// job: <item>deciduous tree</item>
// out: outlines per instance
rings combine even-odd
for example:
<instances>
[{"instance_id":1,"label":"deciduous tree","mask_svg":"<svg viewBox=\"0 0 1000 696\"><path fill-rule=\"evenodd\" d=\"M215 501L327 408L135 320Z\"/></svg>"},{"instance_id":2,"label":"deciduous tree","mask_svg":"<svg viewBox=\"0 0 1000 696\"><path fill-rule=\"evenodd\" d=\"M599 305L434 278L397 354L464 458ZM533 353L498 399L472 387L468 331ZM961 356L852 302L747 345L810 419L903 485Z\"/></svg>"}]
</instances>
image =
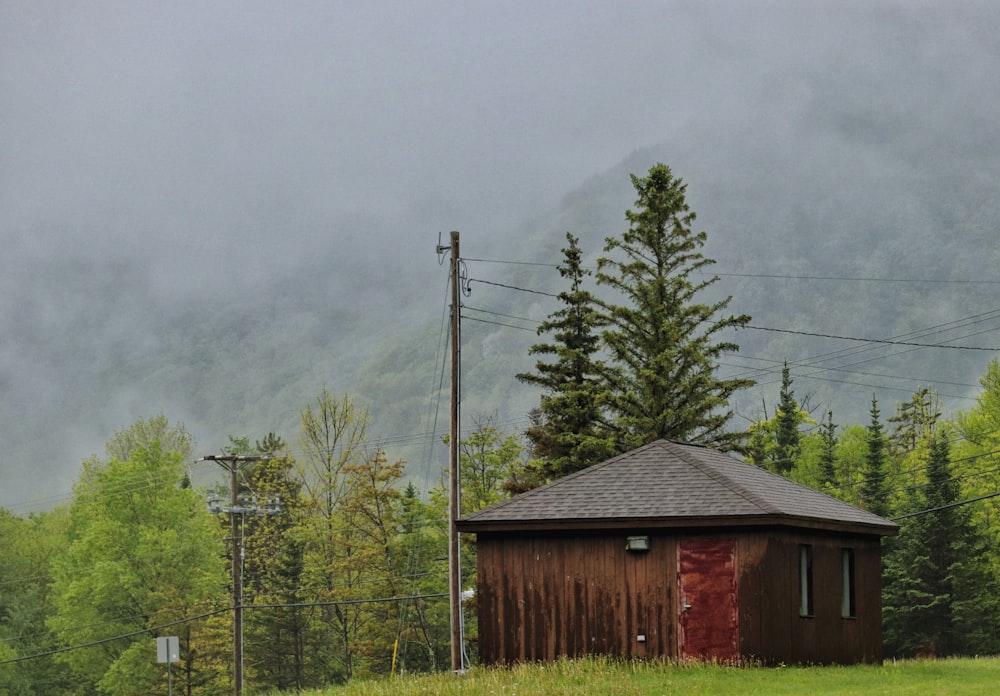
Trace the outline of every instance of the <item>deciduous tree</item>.
<instances>
[{"instance_id":1,"label":"deciduous tree","mask_svg":"<svg viewBox=\"0 0 1000 696\"><path fill-rule=\"evenodd\" d=\"M200 614L220 600L225 577L216 531L200 497L183 485L186 474L181 452L164 450L156 438L129 449L129 460L89 461L80 478L71 507L67 549L53 562L53 593L56 612L49 620L49 627L67 644L75 645L145 630ZM83 692L128 695L158 693L160 668L150 647L150 635L133 635L89 648L63 653L60 657L72 670ZM198 655L207 668L211 659L201 644L196 624L189 624L192 629L181 647L182 656ZM223 676L217 673L211 681L219 684Z\"/></svg>"}]
</instances>

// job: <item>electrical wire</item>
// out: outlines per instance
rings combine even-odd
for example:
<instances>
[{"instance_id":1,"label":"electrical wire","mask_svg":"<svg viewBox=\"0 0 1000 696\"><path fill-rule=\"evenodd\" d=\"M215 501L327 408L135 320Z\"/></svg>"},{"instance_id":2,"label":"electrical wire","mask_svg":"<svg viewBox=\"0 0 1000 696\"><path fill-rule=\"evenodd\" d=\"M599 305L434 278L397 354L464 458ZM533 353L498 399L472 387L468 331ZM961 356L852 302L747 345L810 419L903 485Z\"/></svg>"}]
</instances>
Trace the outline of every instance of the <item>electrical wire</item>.
<instances>
[{"instance_id":1,"label":"electrical wire","mask_svg":"<svg viewBox=\"0 0 1000 696\"><path fill-rule=\"evenodd\" d=\"M855 282L897 283L960 284L975 284L996 285L1000 284L1000 280L966 279L895 278L868 277L858 276L807 275L726 272L722 271L707 273L698 270L698 274L725 277L732 277L766 279L820 281ZM466 261L487 263L558 268L559 264L500 259L467 258Z\"/></svg>"},{"instance_id":2,"label":"electrical wire","mask_svg":"<svg viewBox=\"0 0 1000 696\"><path fill-rule=\"evenodd\" d=\"M47 657L80 649L90 648L125 639L147 634L155 634L167 628L199 620L234 610L235 606L228 606L207 612L143 629L85 643L68 646L30 655L0 660L0 665L10 664ZM447 596L447 592L395 597L329 601L276 604L249 605L241 606L244 611L258 609L300 608L318 606L347 606L372 603L383 603L425 598L437 598Z\"/></svg>"},{"instance_id":3,"label":"electrical wire","mask_svg":"<svg viewBox=\"0 0 1000 696\"><path fill-rule=\"evenodd\" d=\"M969 346L959 346L923 343L885 339L851 337L839 335L809 332L756 326L748 324L740 328L781 333L862 342L872 344L878 344L912 346L924 348L944 348L992 352L1000 352L1000 348Z\"/></svg>"}]
</instances>

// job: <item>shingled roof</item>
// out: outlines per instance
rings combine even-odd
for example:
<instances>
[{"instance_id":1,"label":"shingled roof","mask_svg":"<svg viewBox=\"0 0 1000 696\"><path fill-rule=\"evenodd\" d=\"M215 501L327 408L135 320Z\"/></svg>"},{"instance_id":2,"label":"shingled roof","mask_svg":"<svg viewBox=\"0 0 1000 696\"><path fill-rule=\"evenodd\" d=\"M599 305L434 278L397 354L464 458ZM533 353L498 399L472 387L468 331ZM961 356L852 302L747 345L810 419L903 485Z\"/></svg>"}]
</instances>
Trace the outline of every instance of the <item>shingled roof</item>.
<instances>
[{"instance_id":1,"label":"shingled roof","mask_svg":"<svg viewBox=\"0 0 1000 696\"><path fill-rule=\"evenodd\" d=\"M659 440L462 518L457 525L462 532L592 529L776 525L893 536L898 530L897 524L753 465L707 447Z\"/></svg>"}]
</instances>

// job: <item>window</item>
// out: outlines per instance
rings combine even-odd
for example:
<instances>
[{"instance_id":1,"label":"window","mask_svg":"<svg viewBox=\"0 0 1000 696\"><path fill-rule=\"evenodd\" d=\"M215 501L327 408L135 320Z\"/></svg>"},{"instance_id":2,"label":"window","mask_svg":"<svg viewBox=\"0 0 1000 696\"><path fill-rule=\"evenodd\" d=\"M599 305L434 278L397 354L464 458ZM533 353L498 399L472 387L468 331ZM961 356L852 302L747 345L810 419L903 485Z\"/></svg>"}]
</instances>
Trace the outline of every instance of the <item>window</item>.
<instances>
[{"instance_id":1,"label":"window","mask_svg":"<svg viewBox=\"0 0 1000 696\"><path fill-rule=\"evenodd\" d=\"M845 548L841 549L842 583L841 614L843 618L852 618L856 616L855 568L855 561L854 550L850 548Z\"/></svg>"},{"instance_id":2,"label":"window","mask_svg":"<svg viewBox=\"0 0 1000 696\"><path fill-rule=\"evenodd\" d=\"M813 614L813 557L811 545L799 545L799 578L800 600L800 616L805 617L811 617Z\"/></svg>"}]
</instances>

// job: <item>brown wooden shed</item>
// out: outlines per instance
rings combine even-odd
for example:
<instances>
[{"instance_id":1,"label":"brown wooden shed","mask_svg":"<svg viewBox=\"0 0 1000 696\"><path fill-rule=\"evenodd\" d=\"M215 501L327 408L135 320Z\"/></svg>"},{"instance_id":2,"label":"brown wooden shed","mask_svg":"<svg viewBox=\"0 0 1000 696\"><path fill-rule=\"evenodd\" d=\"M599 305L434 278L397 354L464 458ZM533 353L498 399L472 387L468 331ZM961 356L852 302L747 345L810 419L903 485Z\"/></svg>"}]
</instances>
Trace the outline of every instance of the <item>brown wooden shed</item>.
<instances>
[{"instance_id":1,"label":"brown wooden shed","mask_svg":"<svg viewBox=\"0 0 1000 696\"><path fill-rule=\"evenodd\" d=\"M631 657L781 663L849 663L881 661L881 537L898 532L894 523L711 448L660 440L460 519L459 531L476 534L479 655L483 664L541 661L595 654Z\"/></svg>"}]
</instances>

